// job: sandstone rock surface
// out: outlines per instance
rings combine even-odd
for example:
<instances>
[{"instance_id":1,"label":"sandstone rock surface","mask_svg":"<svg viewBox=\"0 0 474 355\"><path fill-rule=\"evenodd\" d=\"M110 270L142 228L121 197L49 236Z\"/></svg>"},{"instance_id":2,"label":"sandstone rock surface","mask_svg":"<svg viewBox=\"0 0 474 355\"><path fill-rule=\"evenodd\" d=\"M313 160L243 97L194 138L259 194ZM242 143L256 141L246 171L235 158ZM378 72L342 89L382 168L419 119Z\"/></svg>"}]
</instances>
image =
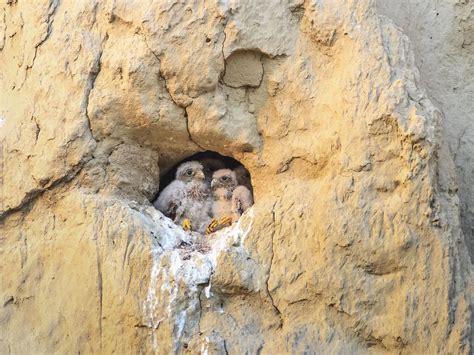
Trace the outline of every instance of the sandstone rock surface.
<instances>
[{"instance_id":1,"label":"sandstone rock surface","mask_svg":"<svg viewBox=\"0 0 474 355\"><path fill-rule=\"evenodd\" d=\"M0 112L2 127L3 173L0 250L0 353L138 353L471 353L472 344L473 271L463 233L472 232L472 160L467 159L474 146L468 132L462 136L456 157L450 154L456 132L443 129L443 118L455 120L457 110L467 113L454 126L467 125L472 106L452 93L442 102L443 83L431 80L421 59L413 55L409 39L385 14L401 14L392 4L369 1L142 1L45 1L29 2L5 1L0 16ZM153 208L150 201L157 195L160 176L185 157L206 149L239 159L252 173L255 203L235 225L205 238L187 234ZM429 46L407 30L415 40L415 54L425 54ZM463 25L469 34L473 19L467 16ZM462 50L455 59L467 64ZM467 91L470 87L465 78L458 78ZM441 58L431 54L430 64Z\"/></svg>"},{"instance_id":2,"label":"sandstone rock surface","mask_svg":"<svg viewBox=\"0 0 474 355\"><path fill-rule=\"evenodd\" d=\"M474 260L474 125L473 121L474 113L474 84L472 78L474 78L474 5L473 1L457 0L451 0L439 2L421 2L410 0L396 1L378 0L378 5L380 12L391 18L410 38L415 55L415 60L420 72L421 83L438 108L442 110L445 117L443 125L447 141L451 150L456 169L461 207L462 225L472 262Z\"/></svg>"}]
</instances>

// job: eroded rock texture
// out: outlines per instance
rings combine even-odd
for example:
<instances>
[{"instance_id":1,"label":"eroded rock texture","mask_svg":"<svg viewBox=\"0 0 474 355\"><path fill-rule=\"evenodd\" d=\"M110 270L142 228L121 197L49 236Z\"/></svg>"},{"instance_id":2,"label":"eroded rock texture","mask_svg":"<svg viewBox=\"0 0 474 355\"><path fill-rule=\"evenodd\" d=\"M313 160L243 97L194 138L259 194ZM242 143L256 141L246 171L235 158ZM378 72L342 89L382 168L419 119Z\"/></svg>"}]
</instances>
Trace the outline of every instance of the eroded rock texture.
<instances>
[{"instance_id":1,"label":"eroded rock texture","mask_svg":"<svg viewBox=\"0 0 474 355\"><path fill-rule=\"evenodd\" d=\"M380 11L388 16L409 35L412 42L417 66L420 68L421 80L429 95L443 112L445 117L443 124L456 168L461 206L462 225L468 247L470 251L471 261L474 261L474 128L473 120L474 112L474 82L470 79L474 77L474 3L466 0L449 0L438 3L432 2L419 2L410 0L396 1L377 0Z\"/></svg>"},{"instance_id":2,"label":"eroded rock texture","mask_svg":"<svg viewBox=\"0 0 474 355\"><path fill-rule=\"evenodd\" d=\"M470 353L471 346L472 267L462 231L455 168L441 128L443 115L423 89L408 38L370 1L94 1L25 1L5 1L0 16L1 116L3 127L3 174L0 305L0 353L50 352L157 353L179 352L242 353ZM256 204L231 228L202 239L185 234L151 206L150 200L157 194L160 176L186 156L206 149L237 158L251 171ZM472 162L460 163L456 165L472 171ZM460 199L466 207L472 201L464 193ZM464 230L473 224L464 218ZM473 149L465 135L466 150Z\"/></svg>"}]
</instances>

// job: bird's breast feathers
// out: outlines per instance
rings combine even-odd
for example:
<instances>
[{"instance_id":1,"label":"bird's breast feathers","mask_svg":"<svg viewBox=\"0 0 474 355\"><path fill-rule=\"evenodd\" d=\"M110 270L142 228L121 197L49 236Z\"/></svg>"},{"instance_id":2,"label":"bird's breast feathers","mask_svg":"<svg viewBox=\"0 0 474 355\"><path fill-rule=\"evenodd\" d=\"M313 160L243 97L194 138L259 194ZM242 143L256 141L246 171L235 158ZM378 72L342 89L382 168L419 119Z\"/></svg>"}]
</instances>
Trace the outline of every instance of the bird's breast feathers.
<instances>
[{"instance_id":1,"label":"bird's breast feathers","mask_svg":"<svg viewBox=\"0 0 474 355\"><path fill-rule=\"evenodd\" d=\"M223 200L230 200L232 197L232 190L231 190L224 188L218 188L213 191L213 197L214 201Z\"/></svg>"},{"instance_id":2,"label":"bird's breast feathers","mask_svg":"<svg viewBox=\"0 0 474 355\"><path fill-rule=\"evenodd\" d=\"M198 185L192 184L191 185L187 191L187 196L192 198L195 199L201 200L206 199L209 195L209 189L205 186L207 185L202 184Z\"/></svg>"}]
</instances>

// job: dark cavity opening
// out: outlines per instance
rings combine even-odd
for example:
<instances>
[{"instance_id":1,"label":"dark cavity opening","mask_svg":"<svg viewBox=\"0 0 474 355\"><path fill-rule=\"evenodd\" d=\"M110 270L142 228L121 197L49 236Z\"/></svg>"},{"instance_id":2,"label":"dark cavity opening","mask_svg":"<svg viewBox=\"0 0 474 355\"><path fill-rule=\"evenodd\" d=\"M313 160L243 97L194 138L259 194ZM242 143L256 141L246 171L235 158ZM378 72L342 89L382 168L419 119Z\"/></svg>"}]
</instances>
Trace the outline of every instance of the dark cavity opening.
<instances>
[{"instance_id":1,"label":"dark cavity opening","mask_svg":"<svg viewBox=\"0 0 474 355\"><path fill-rule=\"evenodd\" d=\"M248 179L249 185L248 187L252 190L251 179L250 173L248 171L239 161L231 157L224 156L216 152L210 151L205 151L196 153L184 159L173 166L173 167L160 177L160 182L159 191L155 198L158 196L161 191L175 179L176 172L178 167L183 163L189 161L197 161L206 163L211 173L220 169L229 169L234 170L238 168L244 169L245 174Z\"/></svg>"}]
</instances>

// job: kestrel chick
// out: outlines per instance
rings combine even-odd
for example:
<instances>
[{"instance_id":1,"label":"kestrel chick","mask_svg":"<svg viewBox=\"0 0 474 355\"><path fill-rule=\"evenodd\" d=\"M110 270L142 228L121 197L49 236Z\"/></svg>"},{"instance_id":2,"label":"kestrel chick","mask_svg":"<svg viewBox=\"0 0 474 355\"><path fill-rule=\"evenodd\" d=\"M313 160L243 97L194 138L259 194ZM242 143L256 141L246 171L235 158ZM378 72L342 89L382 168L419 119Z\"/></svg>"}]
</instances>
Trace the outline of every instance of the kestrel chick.
<instances>
[{"instance_id":1,"label":"kestrel chick","mask_svg":"<svg viewBox=\"0 0 474 355\"><path fill-rule=\"evenodd\" d=\"M232 196L232 201L231 205L232 211L232 219L234 222L238 220L245 211L253 205L253 198L252 193L246 186L240 185L234 189Z\"/></svg>"},{"instance_id":2,"label":"kestrel chick","mask_svg":"<svg viewBox=\"0 0 474 355\"><path fill-rule=\"evenodd\" d=\"M176 179L163 189L158 198L154 203L154 206L165 215L173 220L177 225L182 225L185 230L191 230L203 233L210 220L210 214L211 202L209 185L206 183L203 165L196 161L190 161L182 164L178 167L176 174Z\"/></svg>"},{"instance_id":3,"label":"kestrel chick","mask_svg":"<svg viewBox=\"0 0 474 355\"><path fill-rule=\"evenodd\" d=\"M210 186L212 178L213 173L218 170L226 168L225 167L225 165L223 161L219 159L215 158L204 158L199 160L199 162L203 165L207 184Z\"/></svg>"},{"instance_id":4,"label":"kestrel chick","mask_svg":"<svg viewBox=\"0 0 474 355\"><path fill-rule=\"evenodd\" d=\"M234 169L235 174L236 174L238 185L242 185L244 186L251 192L253 191L253 187L252 187L250 174L249 171L242 165L240 165Z\"/></svg>"},{"instance_id":5,"label":"kestrel chick","mask_svg":"<svg viewBox=\"0 0 474 355\"><path fill-rule=\"evenodd\" d=\"M237 185L237 180L235 172L229 169L221 169L213 173L211 184L212 196L212 210L213 224L207 232L211 232L217 229L219 229L215 227L229 225L232 223L232 194Z\"/></svg>"}]
</instances>

